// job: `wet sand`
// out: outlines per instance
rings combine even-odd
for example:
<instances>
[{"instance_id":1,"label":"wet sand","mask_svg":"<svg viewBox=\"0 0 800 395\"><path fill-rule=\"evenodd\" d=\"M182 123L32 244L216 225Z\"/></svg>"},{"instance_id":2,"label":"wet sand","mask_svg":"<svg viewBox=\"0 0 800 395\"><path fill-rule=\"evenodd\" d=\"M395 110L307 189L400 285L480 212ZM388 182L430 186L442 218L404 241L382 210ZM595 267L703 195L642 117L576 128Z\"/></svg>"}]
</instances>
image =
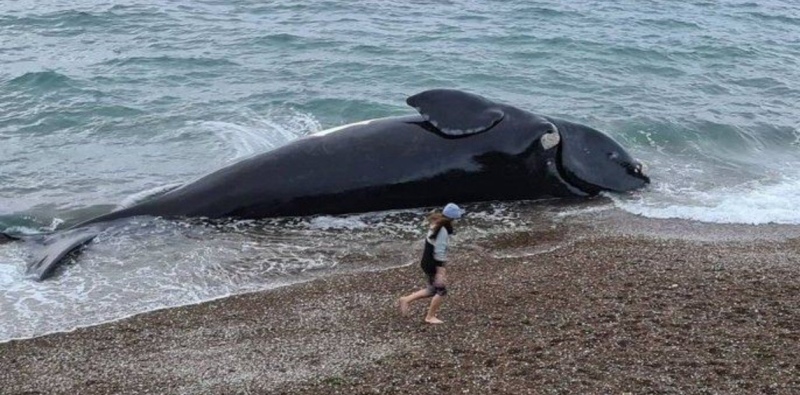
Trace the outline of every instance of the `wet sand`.
<instances>
[{"instance_id":1,"label":"wet sand","mask_svg":"<svg viewBox=\"0 0 800 395\"><path fill-rule=\"evenodd\" d=\"M440 316L446 324L435 326L422 322L426 301L412 305L411 318L399 315L396 300L424 284L417 265L382 271L339 275L271 291L235 296L207 303L158 311L71 332L0 344L0 394L102 394L135 393L231 394L236 393L293 394L410 394L431 393L454 394L618 394L673 393L706 394L800 394L800 241L796 227L704 225L685 221L654 220L603 212L599 214L547 222L526 230L510 230L456 243L452 250L448 297Z\"/></svg>"}]
</instances>

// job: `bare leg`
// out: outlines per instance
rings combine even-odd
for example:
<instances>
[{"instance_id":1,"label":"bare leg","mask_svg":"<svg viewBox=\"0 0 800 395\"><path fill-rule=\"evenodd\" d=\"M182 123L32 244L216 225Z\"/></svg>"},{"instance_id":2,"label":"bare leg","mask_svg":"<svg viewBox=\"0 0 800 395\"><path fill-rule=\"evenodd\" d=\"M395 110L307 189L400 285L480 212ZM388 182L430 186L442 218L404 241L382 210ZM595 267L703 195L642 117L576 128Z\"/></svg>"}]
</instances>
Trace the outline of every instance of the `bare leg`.
<instances>
[{"instance_id":1,"label":"bare leg","mask_svg":"<svg viewBox=\"0 0 800 395\"><path fill-rule=\"evenodd\" d=\"M403 315L408 315L409 308L409 304L414 301L423 298L429 297L431 296L430 292L426 289L422 289L406 296L400 298L399 301L400 310Z\"/></svg>"},{"instance_id":2,"label":"bare leg","mask_svg":"<svg viewBox=\"0 0 800 395\"><path fill-rule=\"evenodd\" d=\"M431 301L425 320L427 323L434 324L441 324L444 322L439 319L436 316L444 298L439 295L434 295Z\"/></svg>"}]
</instances>

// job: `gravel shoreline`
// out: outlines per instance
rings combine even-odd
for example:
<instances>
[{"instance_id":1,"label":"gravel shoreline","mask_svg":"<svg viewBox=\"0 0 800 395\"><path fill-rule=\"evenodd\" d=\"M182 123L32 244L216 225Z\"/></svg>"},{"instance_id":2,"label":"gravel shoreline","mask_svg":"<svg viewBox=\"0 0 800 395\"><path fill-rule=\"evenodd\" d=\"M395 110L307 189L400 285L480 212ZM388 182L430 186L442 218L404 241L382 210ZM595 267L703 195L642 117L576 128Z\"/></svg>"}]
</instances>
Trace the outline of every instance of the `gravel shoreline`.
<instances>
[{"instance_id":1,"label":"gravel shoreline","mask_svg":"<svg viewBox=\"0 0 800 395\"><path fill-rule=\"evenodd\" d=\"M677 238L589 232L565 223L537 231L522 230L487 236L473 244L454 247L448 297L440 317L447 323L436 327L422 323L424 302L413 306L410 319L397 314L396 298L421 286L423 281L416 265L376 272L344 274L269 291L230 297L202 304L162 310L75 331L0 344L0 394L115 394L120 393L189 394L267 393L284 394L450 393L559 394L585 393L800 394L800 240L690 240Z\"/></svg>"}]
</instances>

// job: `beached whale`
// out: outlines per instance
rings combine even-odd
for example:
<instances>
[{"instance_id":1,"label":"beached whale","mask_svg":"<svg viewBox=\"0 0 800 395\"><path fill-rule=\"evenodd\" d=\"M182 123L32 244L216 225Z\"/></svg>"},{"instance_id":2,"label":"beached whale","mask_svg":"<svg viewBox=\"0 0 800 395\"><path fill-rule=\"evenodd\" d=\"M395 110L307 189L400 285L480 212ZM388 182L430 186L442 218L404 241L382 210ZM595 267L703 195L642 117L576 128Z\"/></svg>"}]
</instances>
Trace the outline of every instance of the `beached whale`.
<instances>
[{"instance_id":1,"label":"beached whale","mask_svg":"<svg viewBox=\"0 0 800 395\"><path fill-rule=\"evenodd\" d=\"M544 197L586 197L605 191L625 192L642 187L650 182L640 164L609 136L587 126L535 114L458 90L436 89L410 96L406 102L420 114L371 120L335 128L302 138L276 149L245 159L136 205L93 218L65 230L39 239L45 246L26 271L37 280L48 278L67 254L90 241L113 221L136 216L189 217L220 218L224 217L255 218L349 213L440 205L450 202L533 199Z\"/></svg>"}]
</instances>

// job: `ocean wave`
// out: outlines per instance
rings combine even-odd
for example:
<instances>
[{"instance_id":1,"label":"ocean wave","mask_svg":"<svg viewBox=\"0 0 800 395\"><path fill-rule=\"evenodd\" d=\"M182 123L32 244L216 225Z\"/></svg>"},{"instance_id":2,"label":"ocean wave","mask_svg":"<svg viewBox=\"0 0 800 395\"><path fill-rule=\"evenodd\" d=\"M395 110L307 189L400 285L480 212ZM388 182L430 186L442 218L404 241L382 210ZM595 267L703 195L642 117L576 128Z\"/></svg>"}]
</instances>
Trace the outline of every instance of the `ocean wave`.
<instances>
[{"instance_id":1,"label":"ocean wave","mask_svg":"<svg viewBox=\"0 0 800 395\"><path fill-rule=\"evenodd\" d=\"M675 67L671 67L664 63L658 64L640 64L629 68L638 74L651 74L655 76L669 78L677 78L683 76L687 74L687 72L679 68Z\"/></svg>"},{"instance_id":2,"label":"ocean wave","mask_svg":"<svg viewBox=\"0 0 800 395\"><path fill-rule=\"evenodd\" d=\"M722 41L715 39L715 44L701 44L691 47L689 53L696 57L707 60L731 60L736 62L740 62L744 59L755 59L760 57L760 52L756 47L731 44L726 44Z\"/></svg>"},{"instance_id":3,"label":"ocean wave","mask_svg":"<svg viewBox=\"0 0 800 395\"><path fill-rule=\"evenodd\" d=\"M783 82L772 77L756 77L752 78L747 78L733 79L729 81L730 83L741 86L746 87L758 88L763 89L775 89L786 88L786 86Z\"/></svg>"},{"instance_id":4,"label":"ocean wave","mask_svg":"<svg viewBox=\"0 0 800 395\"><path fill-rule=\"evenodd\" d=\"M227 59L204 57L180 57L163 55L151 57L147 56L138 56L122 58L117 58L104 61L97 64L94 66L107 66L117 68L147 66L145 67L159 68L164 67L170 69L181 70L185 68L205 68L210 67L215 68L219 67L221 68L233 66L238 67L239 63Z\"/></svg>"},{"instance_id":5,"label":"ocean wave","mask_svg":"<svg viewBox=\"0 0 800 395\"><path fill-rule=\"evenodd\" d=\"M134 26L155 20L176 21L171 15L164 11L164 7L152 6L141 4L126 5L116 4L106 9L96 4L86 5L82 7L78 4L73 5L63 4L70 9L50 10L46 6L31 12L33 9L23 9L0 16L0 28L9 27L22 29L49 30L54 29L65 32L69 29L75 29L75 31L83 31L107 28L119 28L127 25Z\"/></svg>"},{"instance_id":6,"label":"ocean wave","mask_svg":"<svg viewBox=\"0 0 800 395\"><path fill-rule=\"evenodd\" d=\"M594 125L608 131L627 146L636 150L640 149L647 153L656 153L684 158L701 163L705 160L710 159L735 163L746 163L761 162L765 152L771 152L775 155L792 157L792 145L797 139L798 127L791 125L787 125L775 122L765 122L755 117L747 124L724 123L725 118L729 119L731 114L721 114L717 120L705 115L699 117L677 120L677 119L637 116Z\"/></svg>"},{"instance_id":7,"label":"ocean wave","mask_svg":"<svg viewBox=\"0 0 800 395\"><path fill-rule=\"evenodd\" d=\"M165 23L169 22L168 16L157 10L140 9L130 13L122 13L117 10L101 11L88 11L72 9L20 16L7 15L0 17L0 29L12 32L32 32L42 37L69 38L89 34L130 33L152 27L153 22Z\"/></svg>"},{"instance_id":8,"label":"ocean wave","mask_svg":"<svg viewBox=\"0 0 800 395\"><path fill-rule=\"evenodd\" d=\"M390 48L385 47L381 46L366 44L357 44L350 47L353 52L357 53L361 53L375 55L382 55L384 56L396 52Z\"/></svg>"},{"instance_id":9,"label":"ocean wave","mask_svg":"<svg viewBox=\"0 0 800 395\"><path fill-rule=\"evenodd\" d=\"M0 136L53 136L50 142L41 142L45 145L58 144L57 134L72 134L70 139L74 139L81 135L90 135L97 131L104 131L126 121L130 118L145 114L142 110L131 106L111 104L105 105L98 105L96 99L102 95L94 95L78 90L73 90L69 94L77 96L69 107L55 107L39 104L31 104L28 111L24 112L17 111L15 117L0 116ZM45 85L38 87L39 93L53 92L54 87ZM36 101L35 98L21 99L17 104L22 105ZM92 97L96 100L91 100L88 96ZM4 163L10 164L11 160Z\"/></svg>"},{"instance_id":10,"label":"ocean wave","mask_svg":"<svg viewBox=\"0 0 800 395\"><path fill-rule=\"evenodd\" d=\"M800 17L796 17L784 14L770 14L763 12L759 12L748 12L747 14L761 21L775 22L777 26L786 25L800 26ZM787 10L781 10L784 12Z\"/></svg>"},{"instance_id":11,"label":"ocean wave","mask_svg":"<svg viewBox=\"0 0 800 395\"><path fill-rule=\"evenodd\" d=\"M233 151L228 157L229 161L238 159L279 147L289 142L321 130L321 126L319 122L312 114L281 106L269 108L261 114L248 110L241 112L236 120L191 122L187 125L186 130L199 130L207 132L216 137L221 144L219 149Z\"/></svg>"},{"instance_id":12,"label":"ocean wave","mask_svg":"<svg viewBox=\"0 0 800 395\"><path fill-rule=\"evenodd\" d=\"M704 28L697 23L690 21L677 19L669 17L665 17L661 18L645 18L636 22L645 25L654 26L658 28L662 28L669 29L679 28L693 30L701 30Z\"/></svg>"},{"instance_id":13,"label":"ocean wave","mask_svg":"<svg viewBox=\"0 0 800 395\"><path fill-rule=\"evenodd\" d=\"M283 49L288 49L294 51L304 51L329 48L334 50L339 48L346 43L340 40L335 40L323 35L317 36L308 36L296 34L284 33L276 33L274 34L262 35L255 37L248 37L237 40L237 44L250 48L259 48L263 50L264 48Z\"/></svg>"},{"instance_id":14,"label":"ocean wave","mask_svg":"<svg viewBox=\"0 0 800 395\"><path fill-rule=\"evenodd\" d=\"M529 6L525 5L520 7L515 7L515 12L531 15L542 18L574 18L572 17L579 18L585 16L585 13L572 9L568 9L552 8L544 6Z\"/></svg>"},{"instance_id":15,"label":"ocean wave","mask_svg":"<svg viewBox=\"0 0 800 395\"><path fill-rule=\"evenodd\" d=\"M10 85L7 89L18 89L22 88L36 90L48 90L60 88L68 88L76 85L76 81L68 77L68 76L55 71L38 71L36 72L27 72L8 81L7 84Z\"/></svg>"},{"instance_id":16,"label":"ocean wave","mask_svg":"<svg viewBox=\"0 0 800 395\"><path fill-rule=\"evenodd\" d=\"M779 185L752 187L735 190L730 189L709 192L685 191L695 203L691 204L658 204L652 205L645 202L631 202L617 199L617 206L628 212L650 218L671 219L685 219L715 223L768 224L783 224L800 225L800 213L796 210L800 202L800 197L797 193L800 188L800 181L790 181Z\"/></svg>"},{"instance_id":17,"label":"ocean wave","mask_svg":"<svg viewBox=\"0 0 800 395\"><path fill-rule=\"evenodd\" d=\"M31 14L22 16L8 15L0 16L0 27L16 27L28 29L32 27L59 28L75 27L80 28L85 28L89 26L106 26L112 22L109 17L115 15L110 13L99 13L77 10L62 10L38 14Z\"/></svg>"},{"instance_id":18,"label":"ocean wave","mask_svg":"<svg viewBox=\"0 0 800 395\"><path fill-rule=\"evenodd\" d=\"M667 52L657 49L637 47L630 45L622 45L608 46L604 45L605 49L604 53L607 53L616 59L620 58L633 60L637 63L648 62L653 62L655 67L670 67L668 65L675 62L674 61Z\"/></svg>"},{"instance_id":19,"label":"ocean wave","mask_svg":"<svg viewBox=\"0 0 800 395\"><path fill-rule=\"evenodd\" d=\"M29 215L24 214L0 213L0 232L3 232L11 234L33 234L40 233L40 230L45 224L38 221Z\"/></svg>"},{"instance_id":20,"label":"ocean wave","mask_svg":"<svg viewBox=\"0 0 800 395\"><path fill-rule=\"evenodd\" d=\"M248 40L250 43L264 45L270 45L279 44L277 45L295 44L307 40L307 38L302 36L293 34L285 33L274 33L276 34L271 34L259 36Z\"/></svg>"}]
</instances>

